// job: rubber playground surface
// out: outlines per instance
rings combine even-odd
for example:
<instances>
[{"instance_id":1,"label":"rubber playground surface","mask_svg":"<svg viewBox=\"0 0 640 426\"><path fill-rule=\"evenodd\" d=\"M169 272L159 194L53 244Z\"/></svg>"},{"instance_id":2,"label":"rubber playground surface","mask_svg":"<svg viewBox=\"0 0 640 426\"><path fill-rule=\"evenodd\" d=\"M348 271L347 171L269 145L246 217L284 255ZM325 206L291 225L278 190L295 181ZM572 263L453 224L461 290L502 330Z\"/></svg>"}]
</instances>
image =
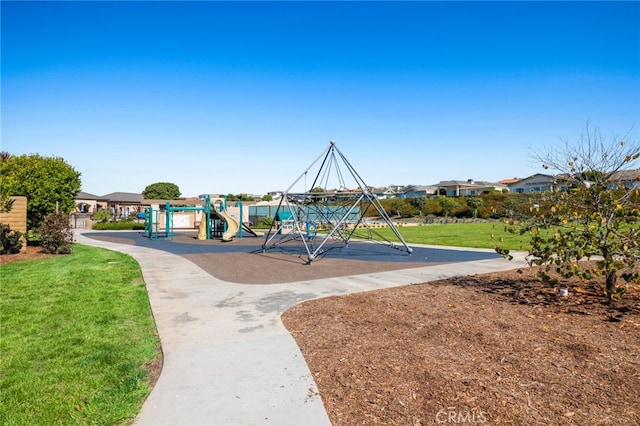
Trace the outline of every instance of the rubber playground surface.
<instances>
[{"instance_id":1,"label":"rubber playground surface","mask_svg":"<svg viewBox=\"0 0 640 426\"><path fill-rule=\"evenodd\" d=\"M197 240L195 231L176 232L172 240L147 238L142 232L120 231L85 232L89 238L123 244L130 244L160 250L181 256L193 262L212 276L227 282L247 284L272 284L302 281L431 266L437 264L450 264L455 271L456 263L499 258L498 254L489 250L441 248L412 245L413 252L410 256L404 250L396 249L382 244L358 241L350 241L348 245L338 242L328 246L324 253L310 264L307 264L307 255L301 242L294 241L281 244L263 253L262 246L265 241L264 237L252 237L236 238L230 242L223 242L218 239L204 240Z\"/></svg>"}]
</instances>

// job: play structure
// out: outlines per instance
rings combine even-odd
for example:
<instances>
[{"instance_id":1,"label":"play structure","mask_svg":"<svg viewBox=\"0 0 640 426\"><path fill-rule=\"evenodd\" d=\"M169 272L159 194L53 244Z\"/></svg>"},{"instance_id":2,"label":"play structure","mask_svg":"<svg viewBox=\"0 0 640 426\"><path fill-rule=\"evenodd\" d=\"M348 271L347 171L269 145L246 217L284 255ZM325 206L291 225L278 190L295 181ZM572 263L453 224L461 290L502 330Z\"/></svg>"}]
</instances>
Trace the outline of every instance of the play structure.
<instances>
[{"instance_id":1,"label":"play structure","mask_svg":"<svg viewBox=\"0 0 640 426\"><path fill-rule=\"evenodd\" d=\"M356 237L387 245L392 248L403 250L409 255L413 252L392 222L377 198L372 192L333 141L321 154L293 183L283 194L262 247L263 253L288 242L297 242L296 247L302 246L302 255L306 254L309 263L332 247L339 246L348 246L350 239ZM391 229L398 241L393 241L383 238L370 221L364 219L372 214L377 217L377 222ZM311 177L309 186L306 177Z\"/></svg>"},{"instance_id":2,"label":"play structure","mask_svg":"<svg viewBox=\"0 0 640 426\"><path fill-rule=\"evenodd\" d=\"M209 195L203 195L202 200L202 205L186 206L172 206L168 200L162 209L158 205L145 208L145 226L144 235L149 238L154 239L162 238L172 240L176 228L183 229L198 229L197 238L201 240L219 238L225 242L229 242L236 238L242 238L245 232L257 237L262 235L249 228L243 221L243 210L241 201L236 202L236 206L240 212L238 221L228 212L226 199L222 199L213 204Z\"/></svg>"}]
</instances>

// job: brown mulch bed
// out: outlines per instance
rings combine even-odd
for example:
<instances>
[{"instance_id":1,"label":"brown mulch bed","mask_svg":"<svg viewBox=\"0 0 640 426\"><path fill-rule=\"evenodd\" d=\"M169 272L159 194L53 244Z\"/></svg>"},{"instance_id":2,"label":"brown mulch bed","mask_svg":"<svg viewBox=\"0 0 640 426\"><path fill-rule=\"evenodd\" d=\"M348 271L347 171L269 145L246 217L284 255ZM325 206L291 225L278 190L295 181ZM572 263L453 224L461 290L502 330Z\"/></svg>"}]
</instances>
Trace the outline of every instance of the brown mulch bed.
<instances>
[{"instance_id":1,"label":"brown mulch bed","mask_svg":"<svg viewBox=\"0 0 640 426\"><path fill-rule=\"evenodd\" d=\"M282 319L297 341L312 372L333 425L377 424L404 425L474 423L503 424L603 424L640 424L640 286L629 286L624 298L609 305L601 295L600 283L569 283L569 296L563 297L534 278L534 269L525 269L523 275L513 271L449 279L436 282L321 299L302 303L284 313Z\"/></svg>"},{"instance_id":2,"label":"brown mulch bed","mask_svg":"<svg viewBox=\"0 0 640 426\"><path fill-rule=\"evenodd\" d=\"M20 253L12 254L0 255L0 265L5 264L29 260L39 259L43 259L55 255L47 254L43 253L41 247L35 246L26 246Z\"/></svg>"}]
</instances>

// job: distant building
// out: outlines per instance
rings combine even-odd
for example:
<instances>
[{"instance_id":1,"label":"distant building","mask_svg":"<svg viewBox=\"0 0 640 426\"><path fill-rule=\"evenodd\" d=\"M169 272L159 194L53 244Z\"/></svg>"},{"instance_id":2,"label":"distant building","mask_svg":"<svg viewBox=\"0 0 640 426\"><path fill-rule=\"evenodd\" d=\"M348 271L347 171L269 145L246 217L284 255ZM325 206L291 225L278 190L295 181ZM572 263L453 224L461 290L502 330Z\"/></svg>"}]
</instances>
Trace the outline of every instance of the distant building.
<instances>
[{"instance_id":1,"label":"distant building","mask_svg":"<svg viewBox=\"0 0 640 426\"><path fill-rule=\"evenodd\" d=\"M111 210L115 218L125 218L138 213L144 210L145 204L143 204L143 197L140 193L117 192L112 192L101 197L107 200L107 208Z\"/></svg>"},{"instance_id":2,"label":"distant building","mask_svg":"<svg viewBox=\"0 0 640 426\"><path fill-rule=\"evenodd\" d=\"M434 196L437 192L437 187L430 185L390 185L387 187L370 187L371 192L376 195L378 199L399 198L412 198L426 196Z\"/></svg>"},{"instance_id":3,"label":"distant building","mask_svg":"<svg viewBox=\"0 0 640 426\"><path fill-rule=\"evenodd\" d=\"M558 189L557 186L557 179L554 175L540 174L535 174L507 185L512 193L528 193L550 191Z\"/></svg>"},{"instance_id":4,"label":"distant building","mask_svg":"<svg viewBox=\"0 0 640 426\"><path fill-rule=\"evenodd\" d=\"M76 194L75 200L76 204L76 208L75 212L83 214L92 214L101 209L107 208L108 200L107 198L84 192L80 192Z\"/></svg>"},{"instance_id":5,"label":"distant building","mask_svg":"<svg viewBox=\"0 0 640 426\"><path fill-rule=\"evenodd\" d=\"M522 178L515 177L513 178L504 179L499 181L498 182L498 183L504 185L508 185L506 186L512 185L520 181L521 179Z\"/></svg>"},{"instance_id":6,"label":"distant building","mask_svg":"<svg viewBox=\"0 0 640 426\"><path fill-rule=\"evenodd\" d=\"M422 197L433 196L437 195L437 186L427 185L408 185L403 187L399 196L402 198L409 198Z\"/></svg>"},{"instance_id":7,"label":"distant building","mask_svg":"<svg viewBox=\"0 0 640 426\"><path fill-rule=\"evenodd\" d=\"M614 173L611 177L609 186L612 187L624 186L627 189L640 189L640 169L636 169L632 170L621 170Z\"/></svg>"},{"instance_id":8,"label":"distant building","mask_svg":"<svg viewBox=\"0 0 640 426\"><path fill-rule=\"evenodd\" d=\"M76 209L74 214L82 214L91 215L100 210L109 209L112 213L115 220L120 219L135 215L140 212L143 212L146 207L154 206L163 206L168 201L174 205L181 204L185 205L202 204L202 201L195 198L180 200L153 200L144 199L142 195L138 193L118 192L111 193L100 196L84 192L79 192L76 196Z\"/></svg>"},{"instance_id":9,"label":"distant building","mask_svg":"<svg viewBox=\"0 0 640 426\"><path fill-rule=\"evenodd\" d=\"M442 181L435 185L437 188L437 194L451 197L454 196L476 196L487 192L498 191L502 192L509 190L508 186L503 184L484 181L476 181L472 179L469 179L465 181L454 180Z\"/></svg>"}]
</instances>

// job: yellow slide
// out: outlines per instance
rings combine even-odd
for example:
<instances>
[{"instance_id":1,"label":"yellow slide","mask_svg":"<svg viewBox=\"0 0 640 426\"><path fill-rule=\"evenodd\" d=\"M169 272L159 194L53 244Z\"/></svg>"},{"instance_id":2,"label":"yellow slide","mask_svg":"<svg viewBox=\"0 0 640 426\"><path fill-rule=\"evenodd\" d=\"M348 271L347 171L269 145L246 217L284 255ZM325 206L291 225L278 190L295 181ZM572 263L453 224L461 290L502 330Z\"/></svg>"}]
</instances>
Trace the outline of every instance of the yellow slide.
<instances>
[{"instance_id":1,"label":"yellow slide","mask_svg":"<svg viewBox=\"0 0 640 426\"><path fill-rule=\"evenodd\" d=\"M222 237L222 241L228 242L233 240L237 233L239 229L239 225L237 221L224 211L216 212L218 211L214 212L227 223L227 230L223 233Z\"/></svg>"}]
</instances>

